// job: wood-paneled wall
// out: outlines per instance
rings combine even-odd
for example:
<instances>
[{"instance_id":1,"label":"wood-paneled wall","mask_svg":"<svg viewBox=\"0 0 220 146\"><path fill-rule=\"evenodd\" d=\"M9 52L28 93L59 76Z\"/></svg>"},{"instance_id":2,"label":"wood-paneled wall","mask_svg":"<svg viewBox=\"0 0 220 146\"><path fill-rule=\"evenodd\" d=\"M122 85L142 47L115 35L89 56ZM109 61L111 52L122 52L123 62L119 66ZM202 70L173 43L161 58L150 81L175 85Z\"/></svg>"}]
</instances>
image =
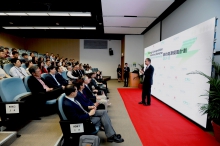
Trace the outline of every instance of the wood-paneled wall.
<instances>
[{"instance_id":1,"label":"wood-paneled wall","mask_svg":"<svg viewBox=\"0 0 220 146\"><path fill-rule=\"evenodd\" d=\"M0 46L2 46L12 48L25 49L24 43L25 45L25 39L23 38L8 34L0 32Z\"/></svg>"},{"instance_id":2,"label":"wood-paneled wall","mask_svg":"<svg viewBox=\"0 0 220 146\"><path fill-rule=\"evenodd\" d=\"M40 53L44 54L47 52L55 54L59 54L61 58L62 57L75 59L76 61L80 59L79 56L80 58L79 52L80 54L80 44L79 39L55 39L39 38L41 39L35 38L25 39L25 49L39 52Z\"/></svg>"}]
</instances>

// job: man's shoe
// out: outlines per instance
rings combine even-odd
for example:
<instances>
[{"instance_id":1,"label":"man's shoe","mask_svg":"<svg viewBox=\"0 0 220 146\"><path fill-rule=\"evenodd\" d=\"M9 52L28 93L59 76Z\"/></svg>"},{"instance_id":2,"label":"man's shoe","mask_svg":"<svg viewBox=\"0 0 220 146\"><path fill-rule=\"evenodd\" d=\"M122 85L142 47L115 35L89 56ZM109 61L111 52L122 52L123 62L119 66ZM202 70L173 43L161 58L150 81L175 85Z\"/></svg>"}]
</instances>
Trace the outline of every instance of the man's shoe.
<instances>
[{"instance_id":1,"label":"man's shoe","mask_svg":"<svg viewBox=\"0 0 220 146\"><path fill-rule=\"evenodd\" d=\"M120 134L116 134L117 138L121 139L121 135Z\"/></svg>"},{"instance_id":2,"label":"man's shoe","mask_svg":"<svg viewBox=\"0 0 220 146\"><path fill-rule=\"evenodd\" d=\"M143 104L143 102L138 102L138 104Z\"/></svg>"},{"instance_id":3,"label":"man's shoe","mask_svg":"<svg viewBox=\"0 0 220 146\"><path fill-rule=\"evenodd\" d=\"M114 135L108 138L107 139L108 142L114 142L119 143L124 142L124 139L116 137L118 136L116 135Z\"/></svg>"}]
</instances>

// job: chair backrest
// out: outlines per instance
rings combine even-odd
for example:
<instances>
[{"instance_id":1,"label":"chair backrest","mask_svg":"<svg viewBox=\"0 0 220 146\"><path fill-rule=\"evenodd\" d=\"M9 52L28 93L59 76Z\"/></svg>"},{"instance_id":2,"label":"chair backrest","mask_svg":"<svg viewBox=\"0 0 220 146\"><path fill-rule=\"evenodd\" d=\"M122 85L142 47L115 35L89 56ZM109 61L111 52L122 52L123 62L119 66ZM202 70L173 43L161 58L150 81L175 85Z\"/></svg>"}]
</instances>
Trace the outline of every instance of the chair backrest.
<instances>
[{"instance_id":1,"label":"chair backrest","mask_svg":"<svg viewBox=\"0 0 220 146\"><path fill-rule=\"evenodd\" d=\"M27 92L31 92L28 86L28 81L31 76L26 76L24 79L24 85L27 91Z\"/></svg>"},{"instance_id":2,"label":"chair backrest","mask_svg":"<svg viewBox=\"0 0 220 146\"><path fill-rule=\"evenodd\" d=\"M21 67L25 69L27 68L24 62L22 65L21 63Z\"/></svg>"},{"instance_id":3,"label":"chair backrest","mask_svg":"<svg viewBox=\"0 0 220 146\"><path fill-rule=\"evenodd\" d=\"M65 80L69 80L69 78L67 76L67 71L63 71L61 74L62 76Z\"/></svg>"},{"instance_id":4,"label":"chair backrest","mask_svg":"<svg viewBox=\"0 0 220 146\"><path fill-rule=\"evenodd\" d=\"M6 73L6 74L10 75L9 74L10 69L13 67L13 64L11 63L7 64L5 64L3 65L3 69Z\"/></svg>"},{"instance_id":5,"label":"chair backrest","mask_svg":"<svg viewBox=\"0 0 220 146\"><path fill-rule=\"evenodd\" d=\"M41 73L41 76L44 80L46 77L47 76L49 75L47 73L43 73L42 75Z\"/></svg>"},{"instance_id":6,"label":"chair backrest","mask_svg":"<svg viewBox=\"0 0 220 146\"><path fill-rule=\"evenodd\" d=\"M64 113L63 108L63 101L65 97L65 93L61 94L57 99L58 113L58 114L61 120L67 120L67 119Z\"/></svg>"},{"instance_id":7,"label":"chair backrest","mask_svg":"<svg viewBox=\"0 0 220 146\"><path fill-rule=\"evenodd\" d=\"M12 102L15 97L19 94L27 92L27 91L22 80L23 79L18 78L14 78L14 77L12 78L8 78L1 80L0 81L0 95L3 102Z\"/></svg>"}]
</instances>

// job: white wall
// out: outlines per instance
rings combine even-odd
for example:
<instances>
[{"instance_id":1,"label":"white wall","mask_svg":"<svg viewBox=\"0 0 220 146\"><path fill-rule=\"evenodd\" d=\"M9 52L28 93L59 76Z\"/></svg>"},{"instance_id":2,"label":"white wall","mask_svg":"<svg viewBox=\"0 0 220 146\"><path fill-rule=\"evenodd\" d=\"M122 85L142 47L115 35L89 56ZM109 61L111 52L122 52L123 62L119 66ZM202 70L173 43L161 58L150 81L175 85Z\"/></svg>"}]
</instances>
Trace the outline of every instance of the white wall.
<instances>
[{"instance_id":1,"label":"white wall","mask_svg":"<svg viewBox=\"0 0 220 146\"><path fill-rule=\"evenodd\" d=\"M178 8L162 21L162 40L167 38L178 33L196 25L214 17L218 17L219 18L218 22L220 21L220 0L189 0L185 2ZM217 29L217 37L216 50L220 51L220 23L218 23Z\"/></svg>"},{"instance_id":2,"label":"white wall","mask_svg":"<svg viewBox=\"0 0 220 146\"><path fill-rule=\"evenodd\" d=\"M144 39L144 48L145 48L154 44L160 41L160 22L157 24L146 33L145 32Z\"/></svg>"},{"instance_id":3,"label":"white wall","mask_svg":"<svg viewBox=\"0 0 220 146\"><path fill-rule=\"evenodd\" d=\"M132 72L134 68L141 68L137 65L139 64L143 64L144 62L144 46L143 46L144 44L143 37L144 39L143 35L125 35L125 55L124 62L129 64L129 66L131 69ZM133 67L133 63L136 62L136 67Z\"/></svg>"},{"instance_id":4,"label":"white wall","mask_svg":"<svg viewBox=\"0 0 220 146\"><path fill-rule=\"evenodd\" d=\"M87 63L91 65L92 67L97 68L102 71L103 75L110 76L111 76L112 79L116 79L117 77L116 69L117 69L118 64L122 63L121 62L121 40L114 40L108 41L108 48L112 48L114 53L114 55L110 56L109 53L109 49L84 49L84 41L82 38L80 41L80 62L84 64L84 63L88 64Z\"/></svg>"}]
</instances>

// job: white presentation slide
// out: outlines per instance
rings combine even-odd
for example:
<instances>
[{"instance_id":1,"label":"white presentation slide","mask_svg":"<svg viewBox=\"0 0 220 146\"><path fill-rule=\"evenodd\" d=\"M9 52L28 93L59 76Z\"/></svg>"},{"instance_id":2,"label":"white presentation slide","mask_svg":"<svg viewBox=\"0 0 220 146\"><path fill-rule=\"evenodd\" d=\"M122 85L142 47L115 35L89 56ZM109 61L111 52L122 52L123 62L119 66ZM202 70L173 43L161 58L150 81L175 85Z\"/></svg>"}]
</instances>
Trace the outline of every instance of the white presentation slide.
<instances>
[{"instance_id":1,"label":"white presentation slide","mask_svg":"<svg viewBox=\"0 0 220 146\"><path fill-rule=\"evenodd\" d=\"M151 94L157 98L181 113L187 117L194 121L203 127L206 127L207 118L207 114L203 115L200 111L200 104L208 103L207 96L199 96L206 94L206 90L209 90L210 87L208 83L206 78L197 74L186 75L189 73L195 71L201 71L207 75L211 75L212 66L213 46L214 42L215 22L215 18L211 19L193 27L184 31L164 40L146 48L145 49L145 58L151 58L151 63L154 68L154 72L152 89Z\"/></svg>"}]
</instances>

